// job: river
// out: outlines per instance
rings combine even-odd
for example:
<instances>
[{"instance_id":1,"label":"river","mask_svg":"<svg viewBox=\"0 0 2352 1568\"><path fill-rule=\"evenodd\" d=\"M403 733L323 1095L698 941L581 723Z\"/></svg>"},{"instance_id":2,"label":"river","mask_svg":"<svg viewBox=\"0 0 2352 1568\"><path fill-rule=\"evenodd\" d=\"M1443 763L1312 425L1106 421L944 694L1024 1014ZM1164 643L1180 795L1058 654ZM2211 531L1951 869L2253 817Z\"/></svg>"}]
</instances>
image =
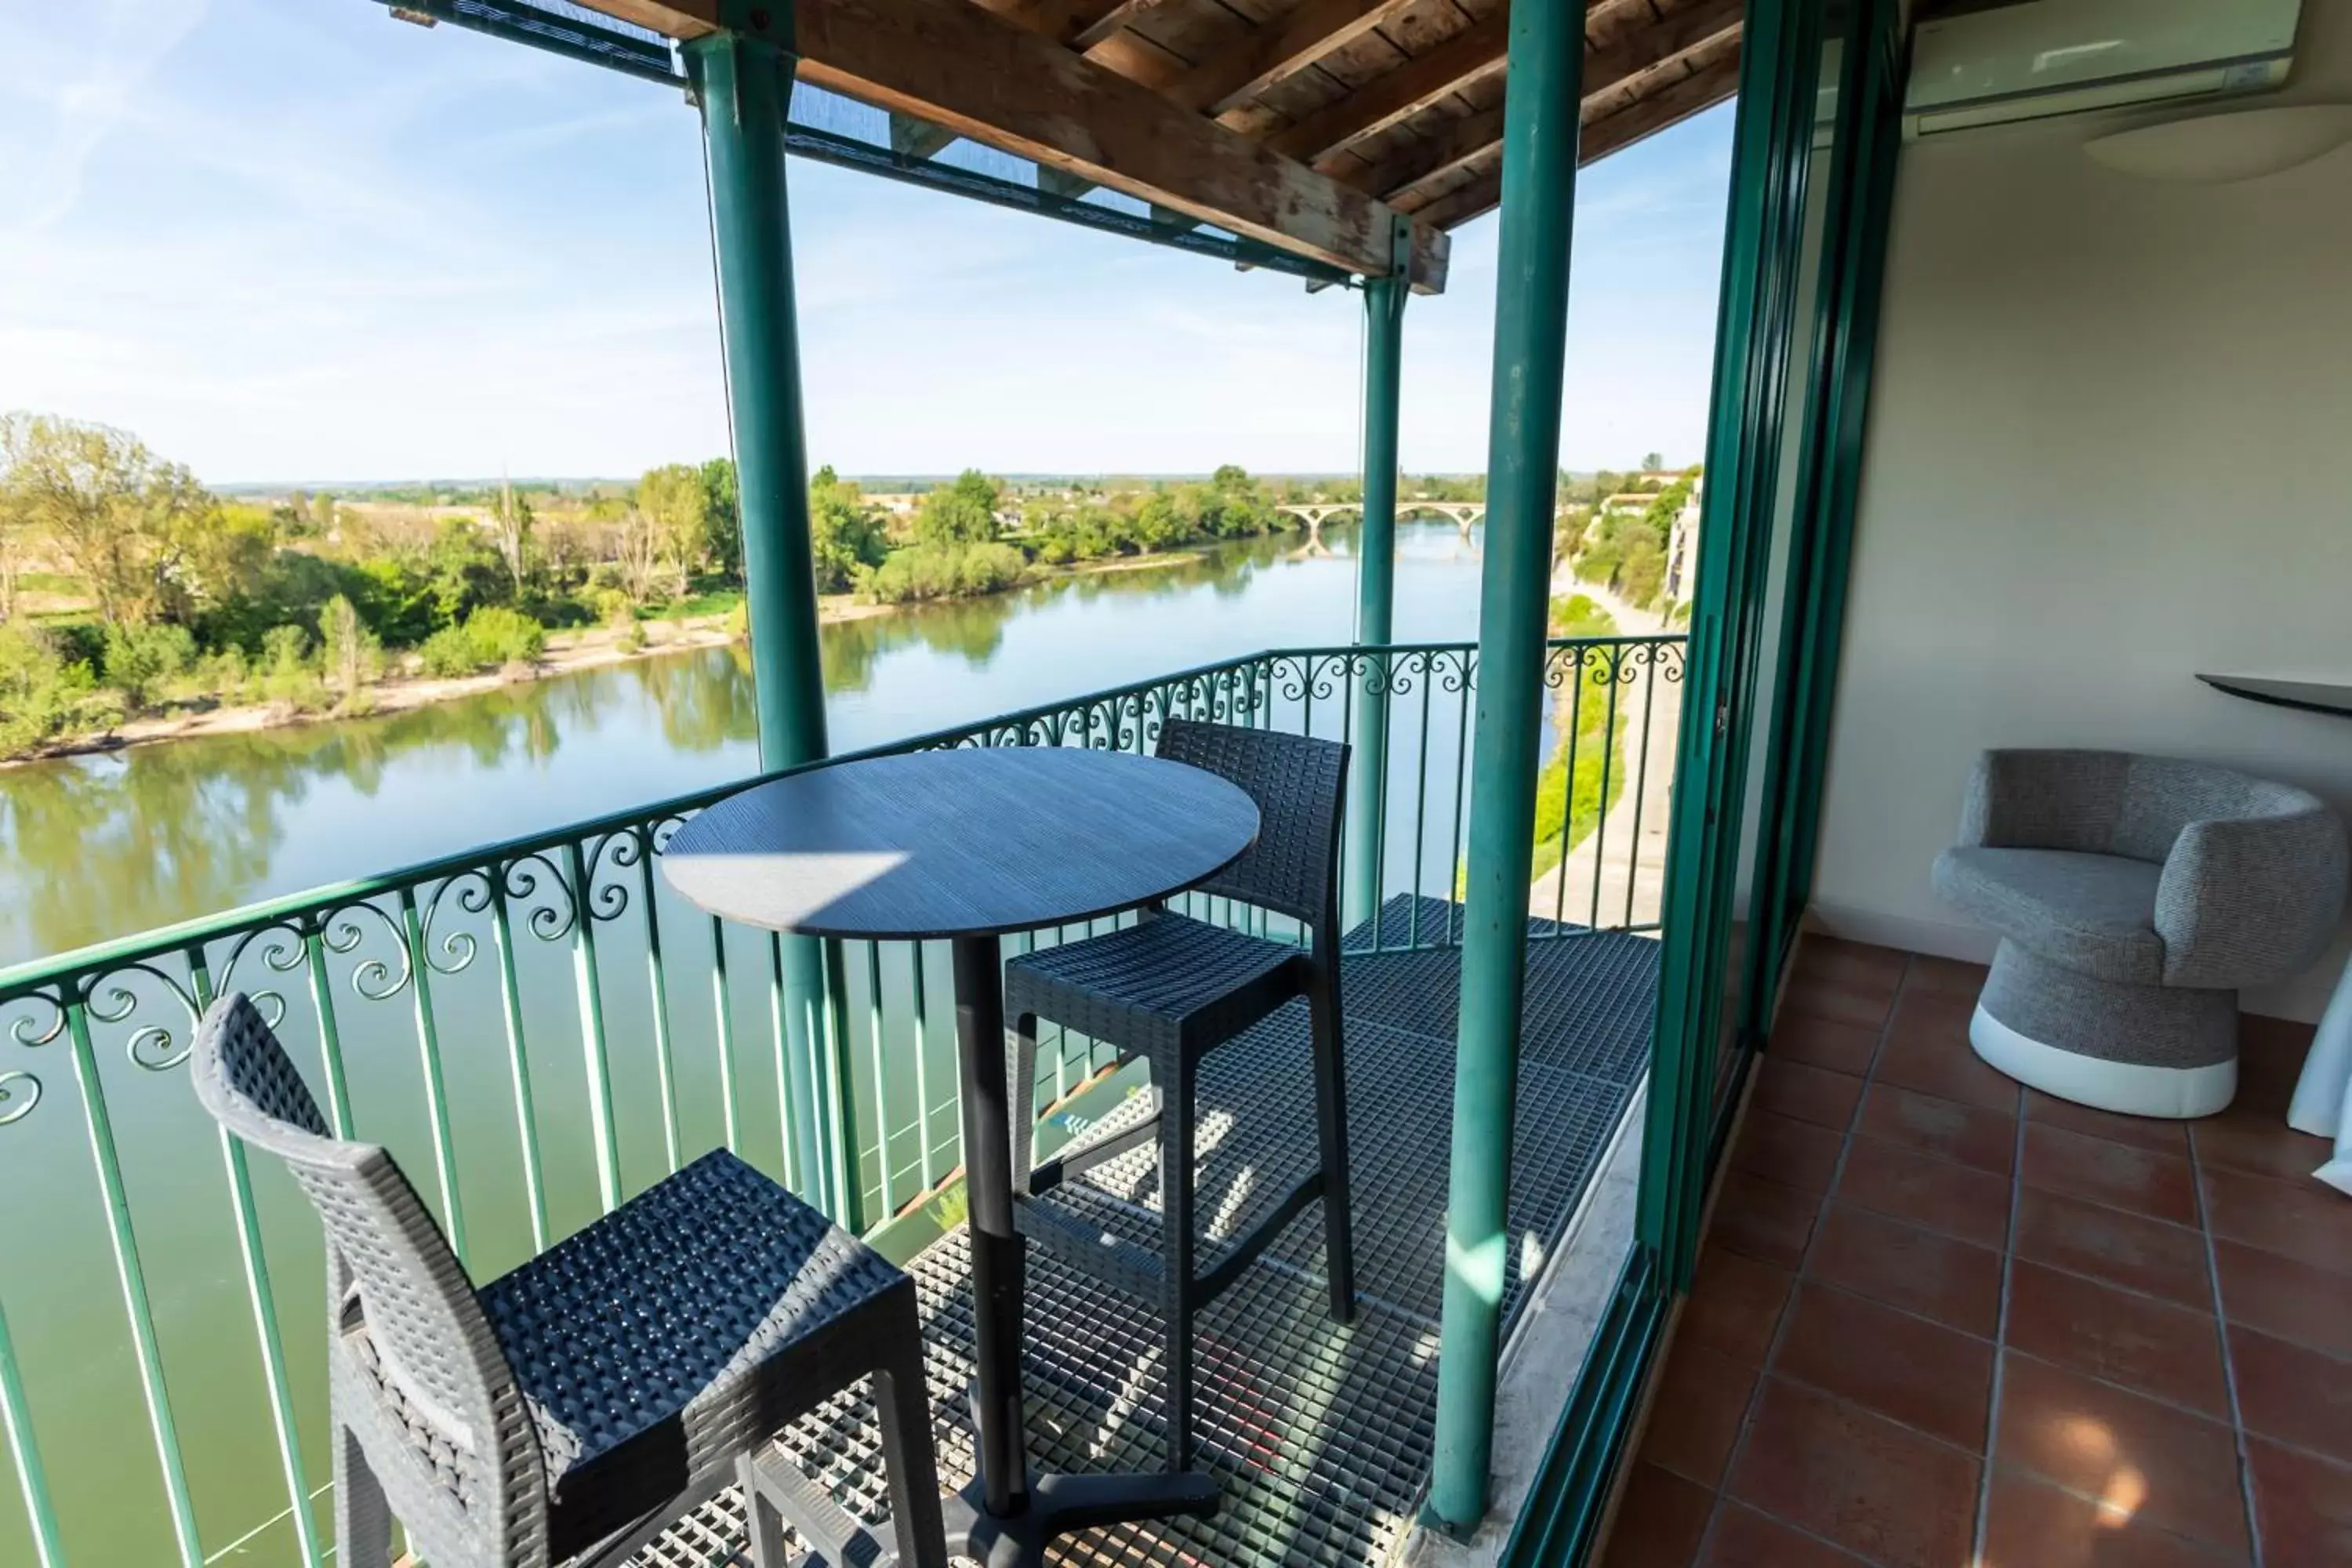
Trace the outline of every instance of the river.
<instances>
[{"instance_id":1,"label":"river","mask_svg":"<svg viewBox=\"0 0 2352 1568\"><path fill-rule=\"evenodd\" d=\"M744 649L717 647L555 676L394 716L179 740L0 771L0 965L26 960L677 795L754 771L753 708ZM1013 595L835 624L823 633L832 746L847 751L1265 648L1342 644L1351 637L1356 575L1350 533L1334 534L1329 553L1305 554L1298 534L1224 547L1160 566L1062 577ZM71 1561L147 1564L173 1559L173 1536L86 1108L68 1040L42 1034L57 1013L25 1002L0 1011L0 1184L12 1214L0 1253L0 1294ZM195 1523L207 1554L269 1565L299 1563L218 1139L165 1053L185 1035L167 999L133 974L141 1012L102 984L89 1068L100 1080ZM469 1263L488 1278L529 1257L533 1241L493 963L454 963L431 978ZM744 1072L741 1137L748 1152L782 1147L758 949L736 934L742 984L719 987L736 1043L715 1034L712 954L684 943L667 956L677 1070L675 1115L690 1150L719 1138L722 1056ZM591 1106L579 1053L572 963L562 942L525 941L519 955L551 1229L565 1235L598 1212ZM415 1031L420 989L370 982L371 946L336 950L334 995L359 1134L399 1150L414 1178L436 1188ZM309 1490L326 1481L319 1228L274 1162L255 1161L255 1194ZM668 1169L649 1054L646 938L622 921L599 931L613 1058L618 1163L625 1191L638 1191ZM1396 627L1400 640L1464 640L1475 628L1478 559L1452 524L1401 528ZM889 1090L899 1109L896 1196L905 1196L953 1154L956 1119L903 1079L921 1053L892 1054ZM296 993L281 1030L302 1062L319 1061L311 1008L262 952L237 978ZM29 1561L27 1526L0 1440L0 1564ZM910 1016L908 954L890 956L893 1017ZM1429 846L1432 887L1450 882L1451 838ZM1392 853L1419 852L1401 830ZM1452 776L1451 750L1429 764Z\"/></svg>"},{"instance_id":2,"label":"river","mask_svg":"<svg viewBox=\"0 0 2352 1568\"><path fill-rule=\"evenodd\" d=\"M665 798L755 772L754 716L743 650L702 648L544 679L392 716L163 742L0 771L0 966ZM1303 554L1297 534L1218 548L1161 566L1066 576L1009 595L829 625L823 635L831 746L843 752L1271 647L1342 644L1352 637L1356 566L1351 529L1328 535L1331 554ZM1405 523L1400 530L1395 631L1400 641L1469 638L1475 634L1477 559L1450 522Z\"/></svg>"}]
</instances>

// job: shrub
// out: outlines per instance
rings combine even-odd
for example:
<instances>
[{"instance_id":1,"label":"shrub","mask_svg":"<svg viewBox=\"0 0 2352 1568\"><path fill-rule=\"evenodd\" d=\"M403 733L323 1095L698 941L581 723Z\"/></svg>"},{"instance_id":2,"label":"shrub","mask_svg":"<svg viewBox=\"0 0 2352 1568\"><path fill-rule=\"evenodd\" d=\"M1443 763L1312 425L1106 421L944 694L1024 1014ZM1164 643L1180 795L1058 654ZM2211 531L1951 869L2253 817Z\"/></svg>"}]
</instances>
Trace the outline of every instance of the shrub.
<instances>
[{"instance_id":1,"label":"shrub","mask_svg":"<svg viewBox=\"0 0 2352 1568\"><path fill-rule=\"evenodd\" d=\"M451 626L434 632L417 649L422 672L427 677L446 679L473 674L479 667L471 640L462 626Z\"/></svg>"},{"instance_id":2,"label":"shrub","mask_svg":"<svg viewBox=\"0 0 2352 1568\"><path fill-rule=\"evenodd\" d=\"M264 636L260 668L256 683L262 700L307 711L321 710L330 704L325 684L310 656L310 636L302 626L291 625L271 627Z\"/></svg>"},{"instance_id":3,"label":"shrub","mask_svg":"<svg viewBox=\"0 0 2352 1568\"><path fill-rule=\"evenodd\" d=\"M381 647L376 636L365 626L357 609L348 598L339 595L327 603L320 616L325 672L338 691L346 709L352 706L381 670Z\"/></svg>"},{"instance_id":4,"label":"shrub","mask_svg":"<svg viewBox=\"0 0 2352 1568\"><path fill-rule=\"evenodd\" d=\"M197 669L197 679L202 688L226 703L247 700L252 686L252 676L243 648L232 644L205 658Z\"/></svg>"},{"instance_id":5,"label":"shrub","mask_svg":"<svg viewBox=\"0 0 2352 1568\"><path fill-rule=\"evenodd\" d=\"M1026 574L1027 563L1019 550L1006 544L990 542L956 546L922 545L897 552L878 567L866 568L861 574L860 590L864 596L877 603L903 603L990 594L1017 585Z\"/></svg>"},{"instance_id":6,"label":"shrub","mask_svg":"<svg viewBox=\"0 0 2352 1568\"><path fill-rule=\"evenodd\" d=\"M283 625L269 628L262 637L262 671L265 676L290 672L306 667L310 643L308 632L299 625Z\"/></svg>"},{"instance_id":7,"label":"shrub","mask_svg":"<svg viewBox=\"0 0 2352 1568\"><path fill-rule=\"evenodd\" d=\"M96 683L87 662L68 658L61 642L43 633L0 625L0 755L14 756L29 752L68 731L106 728L120 718L120 706L96 692Z\"/></svg>"},{"instance_id":8,"label":"shrub","mask_svg":"<svg viewBox=\"0 0 2352 1568\"><path fill-rule=\"evenodd\" d=\"M135 712L147 709L166 684L180 678L195 660L196 651L193 637L184 626L155 624L110 626L106 631L103 662L105 682L121 691L127 710Z\"/></svg>"},{"instance_id":9,"label":"shrub","mask_svg":"<svg viewBox=\"0 0 2352 1568\"><path fill-rule=\"evenodd\" d=\"M462 625L445 627L426 638L417 650L424 673L430 677L446 679L466 676L487 668L539 662L544 652L545 628L521 612L503 606L492 606L474 611Z\"/></svg>"},{"instance_id":10,"label":"shrub","mask_svg":"<svg viewBox=\"0 0 2352 1568\"><path fill-rule=\"evenodd\" d=\"M464 634L480 664L501 665L511 663L535 664L544 656L546 628L520 611L505 606L488 606L473 611L464 622Z\"/></svg>"}]
</instances>

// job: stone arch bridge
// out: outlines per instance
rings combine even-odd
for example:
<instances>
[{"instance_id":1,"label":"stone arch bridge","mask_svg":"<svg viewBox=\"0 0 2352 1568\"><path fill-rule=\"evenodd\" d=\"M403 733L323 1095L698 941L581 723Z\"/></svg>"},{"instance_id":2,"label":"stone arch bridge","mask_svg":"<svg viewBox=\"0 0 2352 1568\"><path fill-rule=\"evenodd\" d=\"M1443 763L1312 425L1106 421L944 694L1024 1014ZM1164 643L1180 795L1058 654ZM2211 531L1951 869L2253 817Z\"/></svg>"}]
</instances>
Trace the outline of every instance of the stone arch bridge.
<instances>
[{"instance_id":1,"label":"stone arch bridge","mask_svg":"<svg viewBox=\"0 0 2352 1568\"><path fill-rule=\"evenodd\" d=\"M1487 509L1484 502L1455 502L1400 499L1395 509L1400 521L1412 517L1440 516L1454 521L1465 543L1471 540L1473 528L1484 520ZM1361 514L1360 503L1314 502L1279 505L1276 510L1307 522L1310 537L1304 549L1308 554L1325 552L1320 534L1324 522L1339 516Z\"/></svg>"}]
</instances>

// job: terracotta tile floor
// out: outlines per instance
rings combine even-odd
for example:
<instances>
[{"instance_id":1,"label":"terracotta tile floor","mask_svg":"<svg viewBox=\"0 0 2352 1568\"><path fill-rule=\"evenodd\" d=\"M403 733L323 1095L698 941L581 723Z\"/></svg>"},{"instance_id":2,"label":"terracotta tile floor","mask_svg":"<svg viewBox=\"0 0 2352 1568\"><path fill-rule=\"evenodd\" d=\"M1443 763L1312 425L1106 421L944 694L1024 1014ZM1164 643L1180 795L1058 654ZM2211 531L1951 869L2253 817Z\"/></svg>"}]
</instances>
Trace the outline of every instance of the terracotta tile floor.
<instances>
[{"instance_id":1,"label":"terracotta tile floor","mask_svg":"<svg viewBox=\"0 0 2352 1568\"><path fill-rule=\"evenodd\" d=\"M1971 1054L1965 1034L1981 969L1816 937L1802 953L1720 1194L1704 1255L1603 1560L1612 1568L2212 1568L2352 1565L2352 1202L2307 1179L2326 1145L2289 1131L2282 1119L2309 1028L2249 1018L2238 1102L2224 1116L2189 1124L2116 1117L2023 1091Z\"/></svg>"}]
</instances>

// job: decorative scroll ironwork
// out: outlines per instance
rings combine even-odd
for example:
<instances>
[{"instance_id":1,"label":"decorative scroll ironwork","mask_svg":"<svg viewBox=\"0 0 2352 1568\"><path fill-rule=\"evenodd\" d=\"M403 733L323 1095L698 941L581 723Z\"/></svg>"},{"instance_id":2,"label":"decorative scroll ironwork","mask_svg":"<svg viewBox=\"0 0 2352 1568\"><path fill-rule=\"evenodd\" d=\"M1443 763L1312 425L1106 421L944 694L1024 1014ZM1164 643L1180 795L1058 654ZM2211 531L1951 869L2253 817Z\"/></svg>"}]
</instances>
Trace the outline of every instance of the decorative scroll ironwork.
<instances>
[{"instance_id":1,"label":"decorative scroll ironwork","mask_svg":"<svg viewBox=\"0 0 2352 1568\"><path fill-rule=\"evenodd\" d=\"M66 1009L58 994L48 990L30 990L12 999L16 1004L30 1004L7 1025L6 1037L16 1046L34 1050L55 1044L64 1035L67 1026ZM0 1129L24 1120L38 1106L45 1093L43 1079L29 1068L0 1069ZM47 1020L44 1025L34 1008L47 1009Z\"/></svg>"},{"instance_id":2,"label":"decorative scroll ironwork","mask_svg":"<svg viewBox=\"0 0 2352 1568\"><path fill-rule=\"evenodd\" d=\"M541 1127L531 1082L541 1017L580 1016L583 1063L604 1052L599 985L619 988L633 969L631 1017L649 1000L654 1029L614 1034L612 1057L654 1055L668 1161L691 1153L691 1123L681 1136L677 1088L714 1072L730 1145L743 1136L725 926L710 921L711 942L664 949L654 864L681 826L741 782L409 868L310 897L285 899L0 973L0 1053L38 1052L72 1037L74 1072L92 1072L88 1026L104 1026L138 1070L166 1073L185 1062L201 999L245 990L275 1025L288 1018L291 996L315 1034L326 1113L341 1134L353 1133L353 1089L383 1080L343 1072L350 1007L337 997L409 1002L353 1051L413 1029L425 1068L433 1162L456 1233L459 1145L496 1123L520 1158L534 1246L553 1238L549 1215L580 1197L556 1190L556 1171L577 1184L579 1164L541 1158L541 1141L599 1139L599 1181L620 1185L608 1097L596 1129ZM1368 703L1386 705L1396 795L1378 831L1412 861L1386 868L1385 895L1413 894L1413 915L1382 941L1445 945L1458 939L1442 917L1423 921L1423 892L1450 893L1460 845L1468 717L1478 677L1475 646L1452 643L1270 650L896 742L860 756L945 747L1068 746L1149 752L1171 718L1335 735ZM906 1206L958 1168L952 1035L933 1016L919 944L903 958L864 953L875 1114L839 1113L855 1142L846 1161L877 1216ZM511 1116L451 1121L436 1030L457 1021L433 980L485 969L495 972L496 1010L449 1038L450 1053L493 1051L502 1024ZM1683 679L1679 637L1556 642L1544 678L1564 705L1580 679L1612 688ZM134 1340L152 1348L134 1232L148 1223L115 1173L114 1135L100 1094L83 1096L95 1164L110 1184L116 1268ZM27 1121L58 1083L44 1058L0 1055L0 1130ZM267 1264L247 1188L232 1155L230 1184L248 1262L248 1293L266 1292ZM634 909L642 910L643 947L599 978L595 937ZM290 1413L276 1320L254 1307L275 1400ZM672 1006L677 963L702 963L712 1005ZM159 1362L141 1350L159 1444L174 1448ZM884 1040L904 1041L915 1058L911 1081L883 1086ZM569 948L570 979L522 961L524 947ZM174 1519L194 1522L181 1482L165 1480ZM280 1436L281 1457L297 1453L290 1417ZM1646 747L1633 748L1625 767L1646 768ZM699 1069L673 1081L671 1051L684 1066ZM764 984L757 964L731 983ZM1638 818L1642 773L1629 794Z\"/></svg>"}]
</instances>

